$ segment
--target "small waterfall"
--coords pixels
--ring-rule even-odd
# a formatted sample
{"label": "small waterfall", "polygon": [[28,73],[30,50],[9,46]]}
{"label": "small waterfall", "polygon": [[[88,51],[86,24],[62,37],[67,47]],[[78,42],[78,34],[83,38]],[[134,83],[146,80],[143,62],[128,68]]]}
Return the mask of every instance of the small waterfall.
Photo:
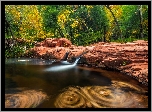
{"label": "small waterfall", "polygon": [[80,58],[81,57],[77,58],[73,64],[71,64],[75,66],[79,60]]}
{"label": "small waterfall", "polygon": [[[45,71],[51,71],[56,72],[70,69],[74,67],[75,67],[79,60],[82,55],[86,53],[87,52],[83,52],[80,56],[78,56],[73,64],[68,63],[70,64],[68,65],[58,65],[47,68]],[[67,59],[67,55],[70,53],[65,54],[63,61],[66,57]]]}

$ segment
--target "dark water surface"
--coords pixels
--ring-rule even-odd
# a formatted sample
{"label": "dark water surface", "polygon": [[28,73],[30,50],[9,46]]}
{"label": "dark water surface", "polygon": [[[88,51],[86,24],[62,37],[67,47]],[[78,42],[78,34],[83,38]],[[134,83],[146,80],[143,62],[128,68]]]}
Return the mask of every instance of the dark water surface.
{"label": "dark water surface", "polygon": [[[11,89],[14,88],[26,88],[32,90],[36,90],[41,91],[47,94],[48,98],[48,99],[41,103],[37,108],[51,108],[60,107],[60,105],[55,106],[55,104],[57,97],[67,89],[67,91],[69,87],[85,87],[93,87],[91,86],[98,87],[108,87],[112,85],[113,81],[124,82],[134,86],[137,86],[146,91],[147,91],[147,87],[138,83],[138,81],[120,73],[115,71],[106,71],[106,70],[90,68],[78,66],[74,66],[70,67],[71,66],[67,63],[61,63],[51,64],[55,61],[54,60],[50,60],[32,59],[8,59],[4,62],[6,62],[5,67],[5,94],[10,94],[16,93]],[[59,64],[61,68],[65,65],[67,65],[68,66],[64,68],[56,71],[50,70],[51,67],[54,67],[53,69],[57,69],[54,66],[58,66]],[[149,102],[144,102],[141,107],[147,107],[148,103]]]}

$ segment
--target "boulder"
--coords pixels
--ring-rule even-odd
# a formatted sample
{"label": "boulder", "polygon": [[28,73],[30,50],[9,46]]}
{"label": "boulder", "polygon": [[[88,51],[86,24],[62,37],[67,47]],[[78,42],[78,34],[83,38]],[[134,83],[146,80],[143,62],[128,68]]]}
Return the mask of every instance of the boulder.
{"label": "boulder", "polygon": [[57,47],[55,46],[62,47],[70,47],[72,44],[68,39],[64,38],[49,38],[45,39],[42,43],[42,46],[47,47]]}

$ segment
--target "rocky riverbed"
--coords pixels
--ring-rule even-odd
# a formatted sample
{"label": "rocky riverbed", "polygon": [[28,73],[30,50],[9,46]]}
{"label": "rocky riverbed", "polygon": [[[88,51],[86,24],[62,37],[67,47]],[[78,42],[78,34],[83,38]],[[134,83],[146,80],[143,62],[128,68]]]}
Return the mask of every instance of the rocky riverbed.
{"label": "rocky riverbed", "polygon": [[87,51],[87,53],[82,56],[78,64],[80,64],[83,66],[102,68],[112,70],[117,70],[123,73],[136,79],[140,82],[148,86],[148,41],[140,40],[124,43],[123,44],[114,42],[107,43],[105,42],[100,42],[87,46],[77,46],[73,45],[70,41],[65,38],[54,39],[52,38],[48,38],[41,42],[38,42],[34,47],[27,51],[26,55],[24,56],[34,58],[51,59],[55,59],[59,60],[62,59],[66,52],[69,52],[68,59],[66,59],[70,62],[74,62],[75,57],[79,56],[82,52]]}

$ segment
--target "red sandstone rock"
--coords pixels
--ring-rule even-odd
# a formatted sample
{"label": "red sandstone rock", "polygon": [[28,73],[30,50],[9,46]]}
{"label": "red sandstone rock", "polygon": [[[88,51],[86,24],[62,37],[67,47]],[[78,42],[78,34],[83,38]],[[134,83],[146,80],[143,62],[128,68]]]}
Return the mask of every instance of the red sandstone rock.
{"label": "red sandstone rock", "polygon": [[49,38],[45,39],[42,43],[42,46],[47,47],[57,47],[55,46],[64,47],[70,47],[72,44],[68,39],[64,38]]}
{"label": "red sandstone rock", "polygon": [[125,44],[118,43],[114,42],[109,43],[101,42],[93,44],[89,46],[84,47],[82,46],[76,46],[72,45],[70,41],[64,38],[56,39],[51,39],[49,38],[40,43],[32,49],[30,50],[34,53],[32,54],[34,57],[41,58],[49,59],[51,58],[62,59],[62,58],[66,52],[70,52],[68,57],[68,61],[75,57],[79,56],[81,53],[87,50],[89,52],[82,56],[86,61],[87,64],[92,66],[94,67],[109,68],[118,70],[121,72],[131,76],[135,78],[140,82],[145,83],[143,84],[148,84],[148,42],[143,40],[133,41],[135,42],[129,42]]}

